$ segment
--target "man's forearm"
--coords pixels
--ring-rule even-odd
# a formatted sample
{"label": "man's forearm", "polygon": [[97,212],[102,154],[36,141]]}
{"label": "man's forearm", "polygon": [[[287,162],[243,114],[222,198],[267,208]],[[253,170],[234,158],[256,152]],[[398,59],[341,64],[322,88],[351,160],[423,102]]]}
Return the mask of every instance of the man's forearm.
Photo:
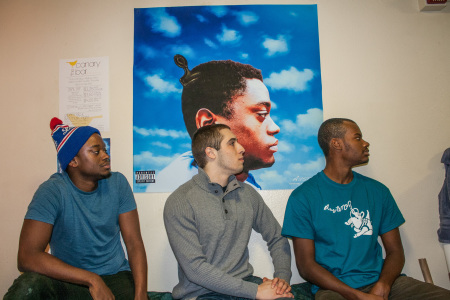
{"label": "man's forearm", "polygon": [[386,256],[378,282],[381,282],[387,284],[390,288],[395,280],[397,279],[401,272],[403,268],[404,264],[404,255],[401,253],[393,253]]}
{"label": "man's forearm", "polygon": [[135,299],[147,299],[147,275],[148,269],[145,249],[143,244],[139,243],[138,245],[131,247],[127,248],[130,266],[133,276],[134,283],[135,287]]}
{"label": "man's forearm", "polygon": [[[381,238],[385,249],[386,255],[380,275],[378,282],[382,284],[386,287],[385,289],[390,289],[393,283],[400,274],[403,268],[405,260],[403,247],[401,241],[400,233],[398,227],[392,230],[381,235]],[[388,290],[385,292],[389,292]]]}
{"label": "man's forearm", "polygon": [[92,272],[72,266],[66,263],[52,255],[45,252],[38,253],[19,255],[18,266],[19,270],[23,272],[35,272],[59,280],[71,283],[78,284],[90,287],[98,285],[100,281],[103,282],[100,276]]}
{"label": "man's forearm", "polygon": [[299,270],[301,270],[300,275],[306,280],[318,286],[323,289],[330,290],[338,293],[347,299],[359,299],[360,295],[363,293],[349,286],[340,280],[327,270],[315,262],[310,262],[312,263],[306,265],[298,266]]}
{"label": "man's forearm", "polygon": [[25,219],[23,225],[21,235],[19,240],[18,263],[18,269],[23,272],[35,272],[59,280],[87,286],[90,292],[103,297],[107,299],[112,297],[112,293],[100,276],[92,272],[72,266],[45,251],[51,237],[53,229],[53,225],[47,223],[29,219]]}

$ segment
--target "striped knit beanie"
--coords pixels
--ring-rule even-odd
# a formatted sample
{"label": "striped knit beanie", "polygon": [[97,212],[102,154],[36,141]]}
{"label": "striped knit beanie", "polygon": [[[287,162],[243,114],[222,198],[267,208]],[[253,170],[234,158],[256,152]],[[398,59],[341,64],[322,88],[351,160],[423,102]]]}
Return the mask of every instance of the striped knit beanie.
{"label": "striped knit beanie", "polygon": [[57,152],[57,156],[61,166],[62,170],[65,171],[68,165],[92,134],[96,133],[100,135],[100,131],[95,128],[89,126],[71,127],[63,124],[61,120],[55,117],[50,121],[50,127],[52,131],[51,135],[54,141]]}

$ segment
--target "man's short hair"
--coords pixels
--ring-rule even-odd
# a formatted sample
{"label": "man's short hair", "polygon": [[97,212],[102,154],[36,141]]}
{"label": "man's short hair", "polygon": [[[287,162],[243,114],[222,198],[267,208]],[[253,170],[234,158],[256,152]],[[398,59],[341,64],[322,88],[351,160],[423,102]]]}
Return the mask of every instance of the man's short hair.
{"label": "man's short hair", "polygon": [[333,138],[344,138],[346,132],[346,128],[342,125],[345,121],[357,124],[352,120],[344,118],[332,118],[323,122],[320,127],[318,133],[318,142],[325,156],[328,157],[330,148],[330,143]]}
{"label": "man's short hair", "polygon": [[230,127],[224,124],[213,124],[201,127],[193,134],[192,141],[192,153],[195,160],[200,168],[204,168],[207,162],[206,155],[205,151],[207,147],[213,148],[220,151],[220,145],[223,139],[223,135],[219,132],[223,129],[230,129]]}
{"label": "man's short hair", "polygon": [[231,102],[234,98],[243,94],[246,89],[246,79],[256,79],[263,80],[261,71],[248,64],[244,64],[230,60],[222,60],[220,61],[211,61],[198,65],[191,70],[192,73],[199,73],[199,77],[194,80],[183,88],[182,97],[182,111],[186,127],[188,132],[191,137],[197,128],[196,123],[196,115],[199,109],[204,108],[208,109],[213,113],[229,119],[233,113],[230,107]]}

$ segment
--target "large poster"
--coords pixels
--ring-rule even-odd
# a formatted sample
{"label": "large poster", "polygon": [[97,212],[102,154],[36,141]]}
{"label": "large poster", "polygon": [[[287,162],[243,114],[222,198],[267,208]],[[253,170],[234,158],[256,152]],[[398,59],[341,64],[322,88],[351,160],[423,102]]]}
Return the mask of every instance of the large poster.
{"label": "large poster", "polygon": [[198,169],[190,151],[192,133],[197,127],[212,123],[224,123],[229,125],[245,149],[244,172],[237,177],[259,189],[293,189],[323,168],[324,160],[317,142],[317,131],[323,119],[317,5],[239,5],[235,6],[210,6],[143,8],[135,9],[133,93],[134,192],[170,192],[196,174]]}

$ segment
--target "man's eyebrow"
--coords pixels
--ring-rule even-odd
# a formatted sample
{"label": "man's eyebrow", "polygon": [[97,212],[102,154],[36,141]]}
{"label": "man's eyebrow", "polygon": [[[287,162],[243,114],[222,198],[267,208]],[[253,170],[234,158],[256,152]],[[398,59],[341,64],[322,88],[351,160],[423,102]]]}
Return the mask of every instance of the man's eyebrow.
{"label": "man's eyebrow", "polygon": [[267,108],[271,108],[271,102],[267,101],[263,101],[259,102],[254,105],[255,107],[260,106],[265,106]]}
{"label": "man's eyebrow", "polygon": [[271,107],[271,102],[267,101],[262,101],[264,102],[259,102],[258,105],[262,105],[267,107]]}
{"label": "man's eyebrow", "polygon": [[228,141],[228,143],[237,141],[237,138],[230,138]]}

